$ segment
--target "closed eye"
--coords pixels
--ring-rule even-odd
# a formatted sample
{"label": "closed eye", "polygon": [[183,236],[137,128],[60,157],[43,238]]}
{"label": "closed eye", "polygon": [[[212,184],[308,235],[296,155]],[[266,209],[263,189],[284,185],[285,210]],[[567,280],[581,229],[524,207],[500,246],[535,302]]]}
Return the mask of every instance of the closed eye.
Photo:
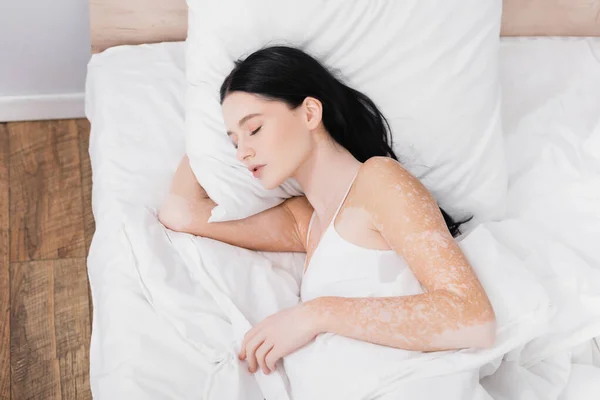
{"label": "closed eye", "polygon": [[[255,130],[251,132],[250,136],[251,136],[257,133],[262,127],[262,126],[260,127]],[[237,149],[238,147],[234,142],[234,148]]]}

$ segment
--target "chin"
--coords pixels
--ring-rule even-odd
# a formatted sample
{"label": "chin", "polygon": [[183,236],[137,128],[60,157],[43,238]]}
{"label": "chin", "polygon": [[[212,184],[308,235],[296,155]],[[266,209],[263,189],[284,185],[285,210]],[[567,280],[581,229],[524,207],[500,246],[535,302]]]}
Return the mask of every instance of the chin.
{"label": "chin", "polygon": [[284,180],[286,179],[269,179],[265,177],[261,178],[261,183],[264,188],[268,190],[271,190],[276,188],[286,181]]}
{"label": "chin", "polygon": [[274,184],[272,183],[274,182],[270,181],[261,180],[261,183],[265,189],[270,190],[275,189],[280,184]]}

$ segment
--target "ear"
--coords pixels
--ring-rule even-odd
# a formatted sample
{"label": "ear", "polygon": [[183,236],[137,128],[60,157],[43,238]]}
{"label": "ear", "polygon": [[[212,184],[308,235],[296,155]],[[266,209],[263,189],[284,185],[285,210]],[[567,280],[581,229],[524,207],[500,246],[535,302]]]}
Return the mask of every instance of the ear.
{"label": "ear", "polygon": [[307,127],[311,130],[316,129],[320,124],[322,120],[322,105],[321,101],[313,97],[308,96],[304,99],[303,103],[303,107],[306,113],[306,119]]}

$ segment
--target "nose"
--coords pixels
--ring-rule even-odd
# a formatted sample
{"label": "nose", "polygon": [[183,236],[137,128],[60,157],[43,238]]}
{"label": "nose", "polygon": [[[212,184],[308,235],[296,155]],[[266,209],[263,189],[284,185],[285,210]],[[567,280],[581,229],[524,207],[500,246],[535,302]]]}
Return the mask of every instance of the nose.
{"label": "nose", "polygon": [[242,162],[248,157],[254,154],[253,150],[246,146],[245,145],[241,140],[238,141],[238,146],[236,154],[237,158]]}

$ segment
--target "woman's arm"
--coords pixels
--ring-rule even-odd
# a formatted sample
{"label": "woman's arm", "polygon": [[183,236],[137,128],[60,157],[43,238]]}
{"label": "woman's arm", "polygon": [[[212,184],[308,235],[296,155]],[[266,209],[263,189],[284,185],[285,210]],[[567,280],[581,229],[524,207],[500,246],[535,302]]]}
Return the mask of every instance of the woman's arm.
{"label": "woman's arm", "polygon": [[468,304],[469,300],[447,291],[437,290],[431,293],[401,297],[367,298],[320,297],[305,304],[318,315],[316,333],[330,332],[360,340],[387,346],[416,351],[436,351],[467,348],[486,348],[494,345],[495,335],[495,322],[493,318],[476,319],[471,315],[474,311],[472,306]]}
{"label": "woman's arm", "polygon": [[403,257],[427,293],[417,295],[381,298],[352,298],[330,297],[318,298],[305,304],[315,315],[316,332],[331,332],[356,339],[404,349],[430,351],[474,347],[490,347],[495,341],[495,314],[487,296],[468,261],[449,232],[436,203],[426,188],[397,162],[391,158],[375,157],[367,161],[363,167],[367,176],[363,181],[373,186],[364,190],[375,193],[367,207],[373,217],[374,225],[395,251]]}
{"label": "woman's arm", "polygon": [[373,194],[365,205],[373,219],[373,224],[394,250],[402,256],[426,292],[418,295],[378,298],[321,297],[275,313],[251,328],[242,341],[239,359],[248,361],[250,372],[255,372],[259,366],[267,374],[274,369],[278,360],[304,346],[320,333],[329,332],[382,345],[417,351],[433,351],[475,347],[490,347],[495,341],[495,314],[487,296],[466,258],[451,235],[435,201],[425,187],[392,158],[375,157],[366,161],[362,167],[365,177],[361,191]]}
{"label": "woman's arm", "polygon": [[304,246],[308,222],[312,213],[312,207],[304,196],[295,197],[288,199],[279,205],[247,218],[233,221],[207,223],[212,210],[217,204],[209,198],[206,192],[198,182],[189,165],[189,160],[186,155],[180,163],[174,175],[169,193],[160,209],[158,218],[166,227],[173,230],[210,238],[248,249],[260,251],[275,251],[302,252],[306,251]]}

